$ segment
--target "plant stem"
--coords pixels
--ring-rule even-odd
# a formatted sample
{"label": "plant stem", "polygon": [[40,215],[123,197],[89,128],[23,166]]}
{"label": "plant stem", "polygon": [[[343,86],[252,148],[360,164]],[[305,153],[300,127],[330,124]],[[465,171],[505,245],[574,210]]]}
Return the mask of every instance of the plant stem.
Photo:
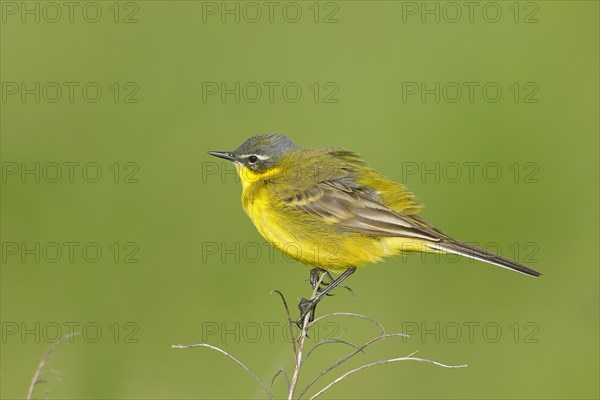
{"label": "plant stem", "polygon": [[[295,366],[294,371],[289,389],[288,396],[288,400],[293,400],[295,389],[297,385],[299,377],[301,367],[302,363],[302,359],[303,349],[308,328],[311,316],[311,312],[304,317],[302,328],[300,335],[298,339],[298,344],[297,351],[295,355]],[[312,293],[311,300],[315,298],[317,294],[325,273],[322,273],[320,276],[318,281],[314,288]]]}

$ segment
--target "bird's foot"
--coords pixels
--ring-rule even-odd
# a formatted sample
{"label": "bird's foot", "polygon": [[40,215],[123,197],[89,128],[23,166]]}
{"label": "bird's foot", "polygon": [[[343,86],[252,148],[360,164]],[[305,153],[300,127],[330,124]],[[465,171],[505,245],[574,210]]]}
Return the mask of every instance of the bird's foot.
{"label": "bird's foot", "polygon": [[[313,268],[310,272],[310,278],[309,278],[311,286],[315,290],[319,284],[318,292],[319,291],[323,290],[320,285],[327,286],[330,284],[326,279],[328,279],[332,276],[325,270],[320,268]],[[323,278],[320,277],[323,276]]]}
{"label": "bird's foot", "polygon": [[302,330],[306,317],[310,315],[309,319],[309,323],[314,320],[314,315],[317,303],[314,299],[310,300],[303,298],[299,301],[298,307],[300,311],[300,316],[296,322],[297,326]]}
{"label": "bird's foot", "polygon": [[[322,277],[321,283],[317,291],[318,294],[327,288],[327,287],[335,281],[335,279],[330,272],[320,268],[313,268],[310,272],[310,282],[313,289],[315,289],[318,283],[321,278],[321,274],[323,274],[323,279]],[[348,290],[351,294],[354,299],[355,295],[352,289],[348,286],[339,284],[338,286]],[[334,293],[327,293],[327,296],[334,296]]]}
{"label": "bird's foot", "polygon": [[[313,268],[310,272],[310,282],[313,289],[317,289],[317,293],[319,293],[326,289],[329,285],[335,281],[332,275],[327,271],[323,269],[319,268]],[[333,294],[327,294],[327,296],[333,296]]]}

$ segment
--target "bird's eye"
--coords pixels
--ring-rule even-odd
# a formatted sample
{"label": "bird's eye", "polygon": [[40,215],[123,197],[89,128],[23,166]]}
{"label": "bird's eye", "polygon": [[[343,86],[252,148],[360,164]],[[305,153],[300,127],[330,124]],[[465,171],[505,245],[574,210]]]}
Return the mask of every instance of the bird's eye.
{"label": "bird's eye", "polygon": [[254,155],[250,155],[252,156],[248,157],[248,160],[250,164],[254,164],[258,161],[258,157]]}

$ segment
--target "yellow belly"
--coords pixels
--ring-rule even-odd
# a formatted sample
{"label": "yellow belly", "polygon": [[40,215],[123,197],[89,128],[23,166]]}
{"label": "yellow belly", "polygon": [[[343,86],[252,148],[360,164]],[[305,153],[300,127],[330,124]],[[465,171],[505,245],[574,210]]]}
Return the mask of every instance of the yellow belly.
{"label": "yellow belly", "polygon": [[260,233],[266,240],[289,257],[310,266],[315,266],[334,272],[339,272],[351,267],[359,267],[367,263],[373,263],[381,261],[383,257],[396,255],[402,252],[427,251],[420,240],[401,238],[377,238],[354,233],[341,234],[332,226],[323,221],[321,227],[306,226],[300,221],[300,225],[283,213],[276,211],[264,201],[256,198],[246,207],[246,211]]}
{"label": "yellow belly", "polygon": [[401,252],[427,251],[421,242],[413,239],[388,237],[380,238],[365,235],[353,232],[343,231],[319,217],[307,214],[298,215],[297,211],[281,204],[271,204],[267,189],[259,190],[255,184],[264,178],[257,174],[250,175],[247,171],[240,173],[243,188],[242,197],[242,203],[246,212],[260,233],[268,242],[288,256],[310,266],[316,266],[334,272],[342,271],[350,267],[359,267],[370,262],[379,262],[383,257],[396,255]]}

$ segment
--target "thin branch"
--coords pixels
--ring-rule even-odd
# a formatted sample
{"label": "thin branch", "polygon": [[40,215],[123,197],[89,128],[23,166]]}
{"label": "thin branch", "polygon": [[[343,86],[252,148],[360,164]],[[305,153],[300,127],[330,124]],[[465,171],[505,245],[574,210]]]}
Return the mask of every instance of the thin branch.
{"label": "thin branch", "polygon": [[240,366],[251,375],[260,386],[270,399],[274,399],[271,393],[265,385],[257,375],[244,364],[236,358],[227,352],[218,347],[209,344],[203,343],[198,344],[184,345],[172,345],[171,348],[184,349],[196,347],[205,347],[219,352],[223,354],[232,360]]}
{"label": "thin branch", "polygon": [[45,383],[47,381],[40,379],[43,369],[52,353],[57,346],[66,340],[78,335],[82,333],[78,332],[73,332],[75,333],[68,334],[60,338],[50,346],[43,356],[41,360],[36,369],[30,385],[28,391],[26,399],[31,400],[32,399],[34,388],[39,384]]}
{"label": "thin branch", "polygon": [[380,328],[382,335],[385,331],[384,327],[380,324],[380,323],[373,319],[369,317],[360,314],[347,312],[335,312],[327,314],[326,314],[322,316],[315,319],[310,325],[310,327],[315,324],[319,321],[323,319],[335,316],[349,316],[364,319],[371,322]]}
{"label": "thin branch", "polygon": [[385,339],[389,337],[410,337],[406,334],[400,333],[394,333],[390,334],[382,334],[372,339],[367,342],[362,346],[351,353],[344,356],[339,359],[332,365],[326,369],[322,371],[309,382],[304,388],[298,397],[299,400],[310,388],[313,384],[323,376],[340,365],[360,352],[364,353],[364,349],[377,341]]}
{"label": "thin branch", "polygon": [[286,313],[290,334],[292,344],[293,348],[293,352],[295,357],[297,356],[296,341],[295,335],[294,334],[294,330],[293,323],[288,305],[286,300],[285,297],[281,291],[277,290],[271,290],[270,295],[271,295],[276,292],[280,297],[283,303]]}
{"label": "thin branch", "polygon": [[285,377],[287,384],[288,390],[290,385],[289,377],[285,369],[280,366],[278,371],[273,377],[271,381],[270,387],[272,388],[275,381],[277,377],[281,374]]}
{"label": "thin branch", "polygon": [[[294,371],[288,393],[288,400],[292,400],[298,381],[300,370],[302,363],[302,354],[304,346],[307,330],[310,324],[310,319],[313,312],[314,314],[314,310],[306,315],[303,322],[302,329],[300,335],[298,339],[298,350],[296,354],[295,366]],[[326,273],[321,273],[312,293],[311,300],[315,298],[316,295]]]}
{"label": "thin branch", "polygon": [[410,355],[404,357],[382,360],[363,365],[359,367],[349,371],[335,379],[314,395],[309,399],[311,400],[315,399],[336,384],[347,377],[355,373],[368,368],[378,365],[401,361],[414,361],[430,363],[445,368],[463,368],[468,366],[466,365],[461,365],[453,366],[444,364],[434,361],[427,359],[412,357]]}
{"label": "thin branch", "polygon": [[341,285],[338,285],[338,287],[344,288],[350,292],[352,296],[353,300],[356,300],[356,296],[354,292],[349,286],[343,285],[339,284]]}

